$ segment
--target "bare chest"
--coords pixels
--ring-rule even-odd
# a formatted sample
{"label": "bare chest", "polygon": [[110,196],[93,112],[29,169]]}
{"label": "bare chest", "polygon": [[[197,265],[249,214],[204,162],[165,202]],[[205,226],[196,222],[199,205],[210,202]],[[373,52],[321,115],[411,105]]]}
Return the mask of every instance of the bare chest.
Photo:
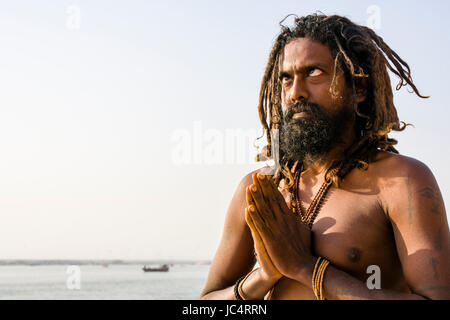
{"label": "bare chest", "polygon": [[397,253],[392,231],[390,224],[375,195],[360,194],[339,189],[331,189],[328,194],[318,214],[312,227],[313,236],[312,243],[313,255],[325,257],[338,267],[359,278],[365,277],[368,266],[376,265],[391,269],[396,262]]}
{"label": "bare chest", "polygon": [[[336,267],[362,281],[366,281],[369,276],[367,267],[375,265],[382,270],[381,284],[383,288],[389,288],[401,290],[405,290],[405,283],[403,278],[392,231],[390,224],[378,202],[377,194],[369,192],[358,192],[341,189],[330,188],[325,197],[312,227],[312,254],[326,258]],[[274,288],[272,299],[315,299],[311,290],[298,282],[287,278],[282,278]],[[302,202],[306,207],[310,205],[311,198]],[[283,193],[286,201],[290,202],[290,195]]]}
{"label": "bare chest", "polygon": [[[365,277],[368,266],[373,265],[383,266],[392,269],[396,262],[396,249],[391,227],[388,220],[379,203],[377,194],[369,192],[357,192],[339,188],[331,187],[325,195],[320,205],[312,227],[312,255],[326,257],[336,266],[359,278]],[[301,198],[303,207],[305,211],[313,200],[313,196]],[[290,200],[290,195],[284,193],[285,199]]]}

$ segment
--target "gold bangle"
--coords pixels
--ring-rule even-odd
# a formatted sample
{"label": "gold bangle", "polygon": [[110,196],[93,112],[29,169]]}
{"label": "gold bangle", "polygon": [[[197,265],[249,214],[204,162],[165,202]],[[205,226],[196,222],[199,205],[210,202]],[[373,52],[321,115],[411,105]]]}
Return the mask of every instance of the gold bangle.
{"label": "gold bangle", "polygon": [[323,300],[325,299],[323,293],[323,284],[324,274],[326,270],[326,269],[330,263],[327,259],[320,257],[319,257],[316,262],[313,272],[312,281],[312,288],[317,300]]}
{"label": "gold bangle", "polygon": [[315,288],[316,292],[316,298],[317,296],[318,300],[322,300],[322,298],[320,294],[320,290],[322,283],[322,275],[324,270],[325,260],[322,260],[317,273],[316,284]]}
{"label": "gold bangle", "polygon": [[315,284],[314,289],[317,300],[321,300],[320,297],[320,277],[323,266],[323,260],[322,260],[318,268],[315,279]]}
{"label": "gold bangle", "polygon": [[266,300],[271,300],[272,298],[273,293],[275,288],[275,286],[273,286],[270,290]]}
{"label": "gold bangle", "polygon": [[328,266],[330,262],[327,260],[325,260],[323,270],[321,274],[320,285],[320,296],[321,300],[325,300],[325,298],[323,294],[323,284],[325,271]]}
{"label": "gold bangle", "polygon": [[237,289],[239,294],[242,299],[243,300],[247,300],[244,296],[242,290],[242,288],[243,284],[248,277],[254,272],[260,268],[255,268],[257,269],[254,269],[246,275],[242,281],[240,281],[240,282]]}
{"label": "gold bangle", "polygon": [[315,264],[312,277],[312,288],[315,295],[317,299],[319,298],[317,294],[316,293],[316,279],[318,267],[320,263],[321,259],[321,257],[318,257]]}

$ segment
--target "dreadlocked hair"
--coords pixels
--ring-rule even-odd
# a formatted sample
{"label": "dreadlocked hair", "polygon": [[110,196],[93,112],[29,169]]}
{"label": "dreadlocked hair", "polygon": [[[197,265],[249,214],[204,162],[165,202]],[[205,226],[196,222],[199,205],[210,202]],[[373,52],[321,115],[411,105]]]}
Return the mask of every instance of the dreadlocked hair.
{"label": "dreadlocked hair", "polygon": [[[336,187],[344,176],[355,167],[363,170],[367,169],[372,155],[378,150],[383,150],[398,153],[395,147],[398,141],[387,136],[390,131],[403,131],[408,124],[399,121],[396,109],[393,102],[393,94],[388,69],[400,79],[396,87],[396,91],[409,84],[415,94],[422,98],[428,98],[421,95],[413,82],[408,64],[395,52],[370,28],[355,24],[345,17],[334,15],[313,14],[303,17],[295,17],[294,26],[289,28],[283,25],[284,19],[280,22],[281,32],[277,37],[270,53],[262,81],[259,95],[258,112],[267,140],[267,144],[257,156],[257,161],[261,161],[271,157],[271,130],[280,128],[282,121],[281,83],[279,79],[279,69],[283,55],[284,47],[292,40],[299,38],[309,38],[328,46],[334,61],[334,73],[332,83],[330,87],[330,94],[336,97],[336,75],[338,71],[343,72],[345,80],[353,91],[353,101],[355,116],[355,142],[343,152],[339,159],[334,159],[330,167],[325,174],[326,179],[331,179]],[[277,186],[281,179],[285,179],[287,189],[291,190],[294,183],[292,171],[294,164],[286,159],[281,149],[279,155],[280,166],[273,178]],[[356,103],[356,88],[362,78],[366,79],[367,96],[364,102]]]}

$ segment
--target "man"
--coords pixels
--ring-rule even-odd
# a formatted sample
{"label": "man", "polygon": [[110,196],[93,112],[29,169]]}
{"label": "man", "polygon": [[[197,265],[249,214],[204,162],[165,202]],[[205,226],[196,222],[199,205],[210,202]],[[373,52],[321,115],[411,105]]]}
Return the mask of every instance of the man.
{"label": "man", "polygon": [[[412,81],[409,66],[372,30],[339,16],[312,15],[295,19],[295,26],[288,28],[283,26],[271,52],[261,86],[259,114],[268,139],[268,152],[262,156],[273,154],[276,146],[268,131],[279,130],[279,167],[274,176],[253,172],[244,177],[236,191],[228,210],[221,242],[212,264],[206,285],[201,295],[202,299],[383,299],[450,299],[449,229],[442,197],[432,172],[419,161],[399,154],[394,147],[396,141],[387,136],[391,130],[402,131],[406,125],[400,125],[395,107],[387,68],[401,78],[397,88],[408,84],[418,96],[422,97]],[[253,270],[256,256],[259,267]]]}

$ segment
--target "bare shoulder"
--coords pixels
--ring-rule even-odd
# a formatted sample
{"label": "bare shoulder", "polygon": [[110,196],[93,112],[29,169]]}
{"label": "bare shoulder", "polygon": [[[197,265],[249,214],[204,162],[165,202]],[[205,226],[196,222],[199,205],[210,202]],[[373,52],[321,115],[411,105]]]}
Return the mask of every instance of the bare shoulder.
{"label": "bare shoulder", "polygon": [[245,192],[246,187],[252,184],[253,182],[252,175],[260,171],[260,169],[256,169],[258,170],[254,170],[246,174],[241,180],[239,184],[238,190],[239,189],[243,189]]}
{"label": "bare shoulder", "polygon": [[379,197],[386,212],[403,211],[396,208],[406,208],[407,211],[420,206],[414,202],[421,201],[420,207],[424,201],[419,200],[424,197],[432,200],[434,207],[441,206],[442,198],[438,184],[430,168],[424,163],[411,157],[387,152],[380,152],[376,154],[374,161],[370,165],[372,172],[371,177],[375,178],[379,187],[380,192]]}
{"label": "bare shoulder", "polygon": [[253,181],[252,177],[253,173],[258,172],[258,170],[255,170],[248,173],[244,176],[243,176],[238,185],[236,189],[233,197],[230,204],[230,209],[233,209],[235,206],[240,207],[246,203],[246,191],[247,187],[251,185]]}
{"label": "bare shoulder", "polygon": [[[262,169],[256,169],[246,174],[240,181],[235,191],[230,203],[227,214],[227,216],[230,218],[227,220],[232,221],[233,225],[235,223],[241,224],[246,226],[245,218],[243,214],[247,205],[246,193],[247,187],[253,184],[253,174],[258,172]],[[231,226],[231,223],[230,223],[225,226]]]}
{"label": "bare shoulder", "polygon": [[384,151],[378,151],[370,165],[372,174],[387,188],[393,187],[407,179],[411,182],[416,183],[427,182],[431,180],[434,181],[434,177],[432,172],[426,164],[414,158],[403,155],[393,153]]}
{"label": "bare shoulder", "polygon": [[431,173],[431,172],[427,165],[420,161],[414,158],[403,155],[385,151],[378,151],[374,158],[374,161],[370,164],[376,166],[389,171],[393,170],[399,173],[409,173],[413,172],[422,173]]}

